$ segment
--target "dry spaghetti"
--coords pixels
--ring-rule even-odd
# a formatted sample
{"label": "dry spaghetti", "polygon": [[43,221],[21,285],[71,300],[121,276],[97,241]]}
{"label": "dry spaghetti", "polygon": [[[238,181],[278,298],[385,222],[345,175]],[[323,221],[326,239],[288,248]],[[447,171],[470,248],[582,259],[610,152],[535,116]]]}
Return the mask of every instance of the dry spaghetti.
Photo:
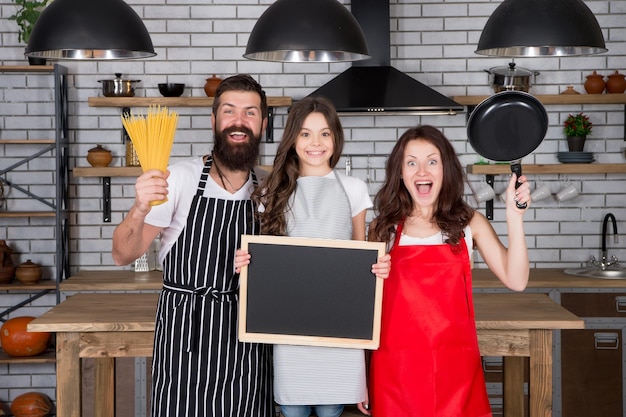
{"label": "dry spaghetti", "polygon": [[[143,172],[152,169],[157,169],[165,172],[167,168],[178,120],[178,113],[170,111],[166,107],[156,106],[150,106],[146,116],[125,114],[122,115],[122,123],[128,134],[135,148]],[[159,202],[152,202],[153,205],[163,203],[166,200]]]}

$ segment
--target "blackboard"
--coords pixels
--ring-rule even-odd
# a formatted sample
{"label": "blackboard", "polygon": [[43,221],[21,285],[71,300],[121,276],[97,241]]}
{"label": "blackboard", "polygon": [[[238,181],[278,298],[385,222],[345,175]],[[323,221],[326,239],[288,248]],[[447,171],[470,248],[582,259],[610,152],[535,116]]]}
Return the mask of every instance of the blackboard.
{"label": "blackboard", "polygon": [[379,344],[383,281],[372,274],[371,267],[385,251],[385,243],[329,239],[310,239],[286,237],[243,235],[242,248],[248,250],[251,256],[251,263],[242,269],[240,276],[239,340],[248,342],[376,349]]}

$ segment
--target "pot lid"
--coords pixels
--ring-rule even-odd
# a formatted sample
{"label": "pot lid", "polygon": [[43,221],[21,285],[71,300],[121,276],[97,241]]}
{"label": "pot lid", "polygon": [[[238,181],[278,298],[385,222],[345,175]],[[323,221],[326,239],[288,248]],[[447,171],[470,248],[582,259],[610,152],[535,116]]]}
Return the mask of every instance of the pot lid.
{"label": "pot lid", "polygon": [[38,268],[41,266],[38,264],[34,263],[29,259],[25,262],[21,263],[18,267],[21,268]]}
{"label": "pot lid", "polygon": [[110,151],[102,147],[102,145],[97,145],[97,146],[88,150],[88,152],[99,153],[110,153]]}
{"label": "pot lid", "polygon": [[122,79],[122,73],[115,73],[115,77],[114,79],[102,80],[98,80],[98,82],[106,82],[104,81],[111,82],[111,81],[115,84],[129,82],[133,83],[142,81],[140,80],[128,80]]}
{"label": "pot lid", "polygon": [[488,70],[488,72],[496,75],[513,76],[531,76],[536,74],[536,72],[523,68],[516,67],[516,63],[512,62],[507,66],[493,67]]}

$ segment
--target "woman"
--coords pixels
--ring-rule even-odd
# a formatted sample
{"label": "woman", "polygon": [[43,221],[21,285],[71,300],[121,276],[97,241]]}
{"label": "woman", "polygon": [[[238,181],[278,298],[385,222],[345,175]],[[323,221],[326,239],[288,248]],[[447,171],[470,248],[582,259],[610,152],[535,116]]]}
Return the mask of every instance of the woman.
{"label": "woman", "polygon": [[504,247],[487,219],[467,205],[463,198],[464,178],[462,167],[451,144],[441,131],[431,126],[418,126],[405,132],[394,147],[386,165],[386,179],[374,202],[377,216],[370,226],[369,240],[388,242],[393,264],[384,288],[380,348],[372,354],[370,370],[370,395],[373,416],[415,417],[478,417],[491,416],[479,354],[473,311],[470,257],[472,248],[476,247],[487,265],[508,288],[519,291],[527,286],[529,265],[522,218],[525,210],[516,207],[516,202],[530,204],[529,186],[524,176],[510,179],[506,192],[506,214],[509,248]]}

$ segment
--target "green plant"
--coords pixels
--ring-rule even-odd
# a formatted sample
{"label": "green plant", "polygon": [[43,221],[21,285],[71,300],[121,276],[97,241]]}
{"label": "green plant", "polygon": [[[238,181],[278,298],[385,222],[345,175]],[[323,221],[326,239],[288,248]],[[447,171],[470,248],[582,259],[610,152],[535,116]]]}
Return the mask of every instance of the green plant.
{"label": "green plant", "polygon": [[18,40],[21,42],[28,43],[32,30],[43,9],[51,1],[45,0],[13,0],[19,8],[17,12],[12,16],[8,18],[15,21],[19,27],[18,36]]}
{"label": "green plant", "polygon": [[575,115],[569,114],[563,125],[563,131],[565,135],[569,137],[574,136],[587,136],[591,134],[592,128],[592,123],[586,115],[581,112]]}

